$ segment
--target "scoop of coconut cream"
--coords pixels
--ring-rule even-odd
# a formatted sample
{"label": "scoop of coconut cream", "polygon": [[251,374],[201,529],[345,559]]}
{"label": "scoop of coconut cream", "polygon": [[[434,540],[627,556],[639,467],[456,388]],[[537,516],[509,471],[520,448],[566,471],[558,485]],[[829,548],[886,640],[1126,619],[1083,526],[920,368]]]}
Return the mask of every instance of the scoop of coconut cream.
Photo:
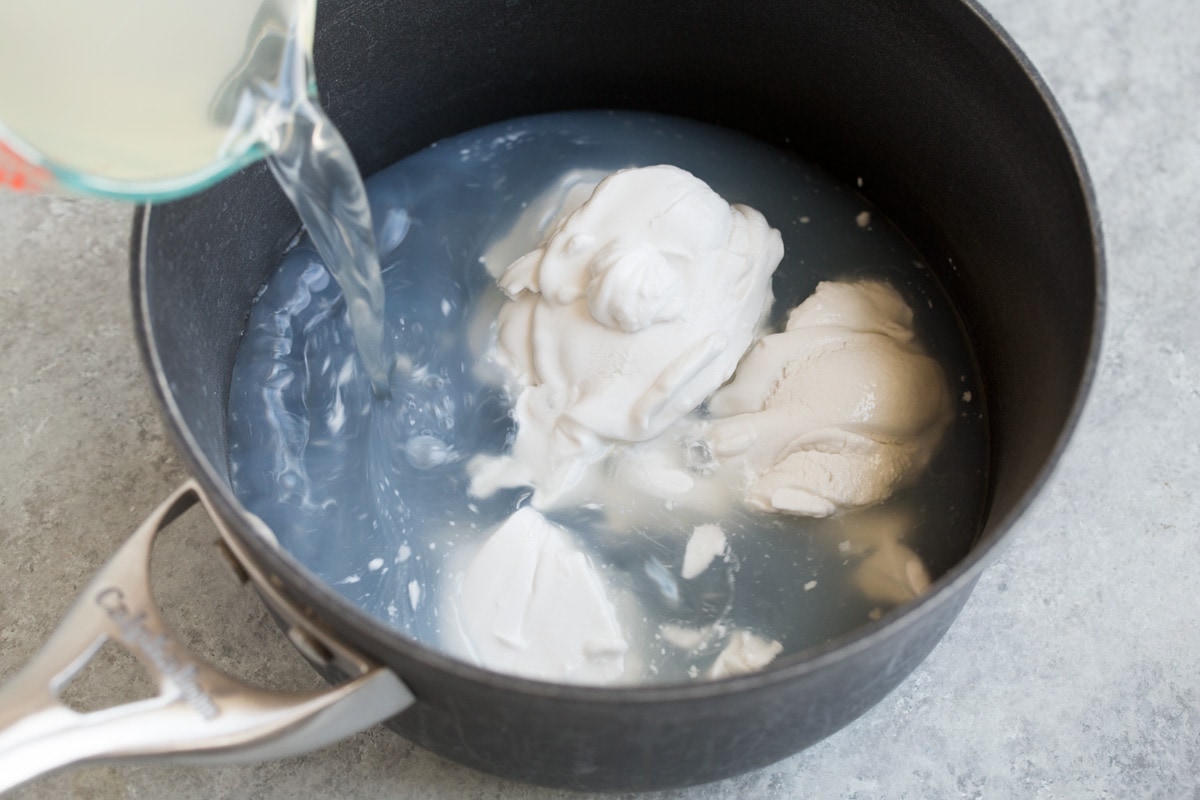
{"label": "scoop of coconut cream", "polygon": [[615,172],[600,182],[587,201],[555,223],[542,245],[513,262],[497,281],[509,300],[499,312],[496,358],[507,374],[515,401],[516,435],[509,456],[478,458],[472,465],[472,492],[484,496],[503,486],[532,485],[534,506],[550,507],[617,444],[650,441],[691,411],[732,375],[772,303],[771,276],[783,255],[782,238],[756,210],[729,204],[702,181],[676,166],[656,166]]}
{"label": "scoop of coconut cream", "polygon": [[952,404],[941,367],[915,342],[912,310],[892,286],[878,281],[822,282],[813,294],[790,312],[785,331],[761,338],[739,365],[734,379],[712,397],[707,407],[713,419],[698,426],[697,438],[709,448],[715,465],[741,473],[744,502],[763,511],[822,517],[841,509],[868,506],[884,500],[923,471],[952,418]]}

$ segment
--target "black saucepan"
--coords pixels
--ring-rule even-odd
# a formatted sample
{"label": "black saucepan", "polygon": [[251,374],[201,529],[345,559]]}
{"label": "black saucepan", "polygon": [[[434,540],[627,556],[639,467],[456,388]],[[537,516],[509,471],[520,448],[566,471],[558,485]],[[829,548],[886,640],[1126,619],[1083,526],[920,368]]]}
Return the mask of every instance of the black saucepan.
{"label": "black saucepan", "polygon": [[542,684],[476,669],[407,640],[347,603],[260,537],[228,487],[226,403],[232,362],[252,300],[299,227],[298,219],[264,167],[252,167],[200,196],[140,212],[134,230],[133,295],[143,354],[170,428],[200,485],[265,585],[342,643],[396,673],[417,701],[389,723],[399,734],[450,759],[521,781],[584,789],[649,789],[709,781],[765,765],[813,743],[855,719],[907,676],[944,634],[1011,526],[1049,474],[1080,412],[1096,359],[1102,307],[1102,247],[1096,212],[1078,150],[1058,110],[1034,71],[983,10],[964,0],[727,0],[578,2],[574,0],[321,0],[315,55],[322,100],[367,175],[447,135],[524,114],[582,108],[655,110],[735,128],[803,155],[848,181],[863,177],[864,193],[912,239],[957,305],[978,357],[990,414],[989,512],[975,548],[918,601],[824,647],[781,658],[758,674],[681,687],[585,688]]}

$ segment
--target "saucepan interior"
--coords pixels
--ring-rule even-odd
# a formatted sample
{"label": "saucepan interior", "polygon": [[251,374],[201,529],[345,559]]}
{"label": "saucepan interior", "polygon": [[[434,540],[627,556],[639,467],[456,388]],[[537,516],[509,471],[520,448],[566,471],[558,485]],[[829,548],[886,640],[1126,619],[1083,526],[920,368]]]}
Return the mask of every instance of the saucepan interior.
{"label": "saucepan interior", "polygon": [[863,178],[863,193],[912,239],[955,304],[976,354],[990,414],[989,512],[974,548],[922,601],[828,647],[782,659],[760,675],[690,687],[595,689],[552,686],[491,674],[445,658],[371,621],[255,535],[228,486],[226,408],[233,359],[251,303],[300,224],[261,164],[196,197],[145,211],[135,227],[134,294],[145,359],[180,449],[229,522],[290,599],[402,676],[422,702],[394,723],[407,737],[463,762],[521,779],[580,788],[652,788],[711,780],[775,760],[840,728],[884,695],[920,661],[953,620],[994,547],[1046,477],[1075,421],[1095,360],[1102,288],[1099,232],[1082,164],[1061,118],[1036,76],[981,10],[958,0],[928,0],[900,4],[862,0],[643,2],[444,0],[395,3],[326,0],[320,6],[316,57],[322,100],[367,175],[445,136],[530,113],[589,108],[649,110],[716,123],[797,152],[847,181]]}

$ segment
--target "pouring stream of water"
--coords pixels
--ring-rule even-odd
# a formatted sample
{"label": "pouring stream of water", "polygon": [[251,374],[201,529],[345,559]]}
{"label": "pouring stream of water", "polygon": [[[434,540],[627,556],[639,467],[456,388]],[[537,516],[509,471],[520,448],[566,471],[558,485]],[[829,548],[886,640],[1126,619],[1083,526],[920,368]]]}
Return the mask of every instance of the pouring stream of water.
{"label": "pouring stream of water", "polygon": [[293,205],[328,269],[342,290],[359,358],[377,398],[389,397],[389,368],[384,352],[384,293],[370,210],[363,182],[346,142],[308,91],[313,76],[311,58],[294,36],[285,45],[282,74],[278,85],[258,84],[254,89],[257,132],[268,149],[268,164]]}

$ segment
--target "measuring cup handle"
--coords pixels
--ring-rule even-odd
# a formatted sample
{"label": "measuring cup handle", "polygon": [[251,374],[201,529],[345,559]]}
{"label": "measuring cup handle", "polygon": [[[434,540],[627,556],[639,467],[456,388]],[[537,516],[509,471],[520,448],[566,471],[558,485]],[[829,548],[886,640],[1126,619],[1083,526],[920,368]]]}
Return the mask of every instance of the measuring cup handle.
{"label": "measuring cup handle", "polygon": [[[149,575],[151,550],[158,534],[197,501],[209,505],[197,483],[189,481],[158,507],[96,575],[38,654],[0,690],[0,793],[53,769],[80,762],[121,759],[158,759],[187,763],[242,763],[300,754],[326,745],[394,716],[414,702],[412,695],[396,675],[338,647],[338,665],[353,664],[355,677],[340,685],[316,692],[275,692],[246,685],[203,662],[166,628],[151,593]],[[134,655],[156,681],[160,693],[154,697],[88,713],[76,712],[60,702],[58,694],[108,639],[122,645]],[[209,514],[220,529],[222,524],[209,508]]]}

